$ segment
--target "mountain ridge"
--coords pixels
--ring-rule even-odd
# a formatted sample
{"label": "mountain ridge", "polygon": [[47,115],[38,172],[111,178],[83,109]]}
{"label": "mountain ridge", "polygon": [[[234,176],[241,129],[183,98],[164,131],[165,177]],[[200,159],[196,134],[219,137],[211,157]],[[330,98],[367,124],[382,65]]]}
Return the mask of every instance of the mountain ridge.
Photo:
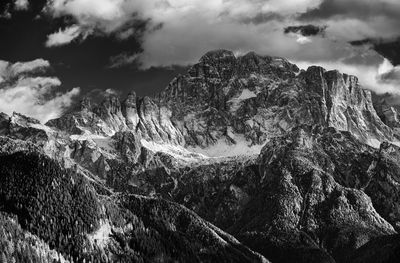
{"label": "mountain ridge", "polygon": [[[37,203],[24,202],[0,211],[15,214],[21,229],[37,236],[67,260],[122,261],[137,260],[141,262],[183,262],[189,258],[197,262],[330,262],[360,262],[367,247],[373,255],[381,253],[374,240],[396,234],[400,229],[400,193],[399,139],[392,118],[384,119],[378,103],[372,101],[371,93],[360,86],[356,77],[314,66],[302,71],[284,58],[257,55],[253,52],[237,57],[231,51],[217,50],[206,54],[184,74],[177,77],[157,96],[140,98],[131,92],[124,101],[112,94],[96,105],[86,98],[75,109],[45,124],[17,113],[10,115],[0,114],[0,167],[6,180],[0,180],[0,198],[6,196],[10,200],[35,196],[35,190],[11,192],[7,189],[17,189],[28,173],[33,183],[23,187],[29,189],[45,177],[38,199],[45,193],[55,200],[61,199],[60,205],[68,214],[75,205],[83,218],[96,221],[81,228],[73,228],[73,235],[58,239],[42,229],[39,215],[35,214]],[[63,210],[45,210],[44,222],[58,222],[60,213],[67,218]],[[73,203],[68,195],[90,195],[91,203]],[[95,204],[87,213],[80,206]],[[387,238],[388,242],[395,248],[397,239]],[[56,228],[69,229],[62,221]],[[23,217],[22,211],[29,211],[32,217]],[[74,189],[80,185],[81,193],[64,189]],[[70,249],[65,238],[76,246]]]}
{"label": "mountain ridge", "polygon": [[[304,71],[282,58],[256,55],[253,51],[237,58],[230,51],[224,50],[210,51],[200,59],[198,63],[191,67],[186,75],[177,76],[164,90],[154,97],[137,97],[134,92],[129,93],[126,99],[121,101],[117,96],[111,95],[98,105],[91,105],[88,99],[83,100],[79,110],[54,120],[50,120],[47,125],[76,134],[81,133],[86,128],[100,134],[111,135],[117,131],[133,130],[139,132],[145,140],[202,149],[220,143],[230,145],[243,141],[249,145],[262,145],[269,137],[280,134],[295,123],[309,123],[335,127],[341,130],[349,130],[368,143],[373,144],[383,140],[398,140],[395,134],[379,118],[373,105],[370,92],[360,88],[357,77],[327,70],[313,65]],[[276,90],[277,84],[282,86]]]}

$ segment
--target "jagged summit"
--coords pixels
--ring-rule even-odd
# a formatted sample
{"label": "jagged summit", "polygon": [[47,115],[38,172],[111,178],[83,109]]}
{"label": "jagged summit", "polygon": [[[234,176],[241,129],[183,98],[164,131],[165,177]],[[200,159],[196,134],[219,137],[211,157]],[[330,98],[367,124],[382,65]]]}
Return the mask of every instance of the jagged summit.
{"label": "jagged summit", "polygon": [[200,64],[201,62],[206,63],[210,61],[232,60],[233,60],[237,59],[236,58],[233,52],[229,50],[223,49],[216,49],[218,50],[213,50],[208,52],[202,56],[199,60]]}
{"label": "jagged summit", "polygon": [[174,145],[187,148],[193,151],[211,156],[223,156],[229,152],[233,155],[256,154],[268,140],[299,124],[331,126],[343,131],[350,131],[361,140],[375,146],[379,146],[379,141],[385,140],[396,141],[395,135],[392,130],[384,124],[378,116],[373,106],[370,93],[359,85],[357,77],[341,73],[336,70],[328,71],[318,66],[312,66],[303,71],[283,57],[262,56],[252,52],[236,57],[232,51],[224,50],[215,50],[207,53],[183,75],[177,77],[159,94],[154,97],[138,97],[133,91],[125,98],[121,99],[114,95],[109,95],[100,104],[93,104],[88,98],[84,99],[76,110],[54,120],[50,120],[47,125],[72,134],[82,134],[86,132],[107,136],[111,136],[118,132],[131,131],[138,133],[143,139],[161,144]]}
{"label": "jagged summit", "polygon": [[48,121],[45,125],[71,135],[93,134],[97,136],[110,137],[121,132],[132,132],[147,142],[177,147],[208,156],[249,155],[258,154],[265,143],[269,140],[300,124],[320,125],[350,132],[363,142],[378,147],[381,140],[397,141],[396,133],[383,122],[382,117],[391,127],[396,119],[388,116],[388,110],[381,110],[379,116],[375,111],[370,92],[360,87],[357,77],[341,73],[336,70],[328,71],[318,66],[312,66],[303,71],[283,57],[262,56],[252,52],[236,57],[231,50],[215,50],[207,53],[184,74],[177,77],[161,92],[153,97],[138,97],[132,90],[125,99],[109,94],[101,103],[94,103],[87,98],[83,99],[78,107],[58,118]]}

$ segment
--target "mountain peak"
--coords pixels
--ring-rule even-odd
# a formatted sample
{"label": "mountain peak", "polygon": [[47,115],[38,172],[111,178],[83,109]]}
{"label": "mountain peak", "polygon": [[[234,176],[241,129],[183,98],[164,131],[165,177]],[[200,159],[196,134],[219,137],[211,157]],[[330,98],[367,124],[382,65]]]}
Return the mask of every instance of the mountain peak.
{"label": "mountain peak", "polygon": [[213,50],[208,52],[200,58],[199,62],[201,63],[201,62],[205,63],[211,61],[209,60],[215,61],[222,60],[226,60],[230,59],[232,60],[236,59],[236,58],[233,52],[229,50],[221,49],[216,49],[218,50]]}
{"label": "mountain peak", "polygon": [[112,94],[97,106],[86,101],[82,104],[89,112],[62,118],[56,126],[54,120],[48,123],[65,130],[65,125],[70,126],[69,131],[79,132],[89,131],[107,135],[129,130],[139,132],[142,138],[168,144],[177,144],[183,147],[192,147],[197,152],[222,146],[229,149],[237,145],[244,145],[249,149],[263,145],[268,139],[300,124],[330,126],[345,131],[349,131],[365,142],[370,143],[382,140],[394,140],[393,133],[378,117],[372,104],[370,93],[362,89],[356,77],[341,73],[336,70],[328,71],[318,66],[312,66],[299,74],[299,68],[282,57],[262,56],[252,52],[236,58],[232,51],[224,50],[215,50],[207,53],[184,74],[174,79],[163,92],[154,98],[148,97],[140,98],[131,92],[124,101]]}

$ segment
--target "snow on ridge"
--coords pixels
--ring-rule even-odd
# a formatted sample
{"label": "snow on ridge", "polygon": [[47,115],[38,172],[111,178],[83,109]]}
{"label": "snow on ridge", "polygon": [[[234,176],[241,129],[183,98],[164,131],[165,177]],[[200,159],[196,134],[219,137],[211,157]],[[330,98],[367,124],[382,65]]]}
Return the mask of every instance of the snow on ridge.
{"label": "snow on ridge", "polygon": [[243,89],[240,95],[229,100],[228,103],[231,103],[230,109],[232,110],[230,111],[235,111],[239,108],[242,101],[252,98],[257,97],[257,94],[250,90],[246,88],[247,89]]}
{"label": "snow on ridge", "polygon": [[169,144],[162,143],[158,143],[153,141],[148,141],[144,139],[141,139],[141,144],[146,148],[154,152],[160,152],[168,154],[178,159],[191,162],[196,161],[207,158],[208,157],[202,154],[190,151],[181,146]]}
{"label": "snow on ridge", "polygon": [[221,157],[249,156],[256,155],[260,154],[262,148],[263,148],[264,144],[260,145],[250,145],[250,142],[245,139],[243,135],[238,135],[236,134],[234,138],[236,144],[229,143],[224,139],[219,139],[216,144],[209,146],[205,148],[197,147],[188,147],[188,150],[210,157],[216,158]]}
{"label": "snow on ridge", "polygon": [[381,144],[382,143],[378,140],[373,138],[370,138],[366,143],[370,146],[374,148],[379,149]]}
{"label": "snow on ridge", "polygon": [[248,90],[250,89],[243,89],[243,90],[239,97],[235,98],[238,100],[244,100],[258,96],[254,93],[255,92]]}

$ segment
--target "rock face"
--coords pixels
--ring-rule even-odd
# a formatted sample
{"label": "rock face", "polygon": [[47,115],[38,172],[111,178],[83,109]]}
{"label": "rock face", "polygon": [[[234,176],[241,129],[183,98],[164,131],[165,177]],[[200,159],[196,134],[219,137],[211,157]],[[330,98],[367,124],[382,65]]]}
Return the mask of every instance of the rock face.
{"label": "rock face", "polygon": [[184,135],[187,145],[204,147],[214,143],[220,139],[233,143],[242,136],[250,144],[261,144],[271,137],[277,135],[299,124],[314,124],[333,127],[351,132],[365,142],[373,140],[393,139],[392,131],[382,122],[376,113],[372,103],[370,92],[362,89],[359,85],[356,77],[342,74],[337,71],[327,71],[320,67],[313,66],[304,71],[300,71],[296,66],[281,58],[257,55],[252,52],[236,59],[232,52],[221,50],[208,53],[183,76],[176,78],[160,96],[160,101],[172,109],[172,118]]}
{"label": "rock face", "polygon": [[370,92],[361,88],[356,77],[314,66],[302,71],[295,65],[283,58],[258,55],[252,52],[237,58],[232,52],[224,50],[216,50],[208,53],[201,58],[199,62],[190,68],[187,74],[179,76],[173,80],[163,92],[153,98],[140,98],[131,92],[122,103],[116,96],[111,96],[99,105],[93,105],[85,99],[79,109],[63,116],[59,119],[49,121],[47,125],[74,134],[80,134],[86,131],[93,133],[110,136],[120,131],[128,130],[138,132],[146,140],[201,149],[224,145],[228,148],[233,145],[255,146],[264,144],[270,138],[281,134],[287,130],[301,124],[329,126],[342,130],[349,131],[363,141],[378,147],[378,142],[384,139],[394,140],[393,131],[383,123],[376,113],[372,103]]}
{"label": "rock face", "polygon": [[400,247],[400,239],[399,235],[392,235],[394,236],[381,237],[374,240],[368,243],[356,251],[351,257],[350,262],[359,263],[385,263],[398,262],[400,255],[399,251]]}
{"label": "rock face", "polygon": [[[158,96],[140,98],[133,91],[124,99],[111,95],[98,105],[86,98],[74,109],[60,117],[45,124],[17,113],[10,115],[0,114],[0,200],[0,219],[17,231],[38,238],[30,244],[45,244],[44,253],[48,257],[75,261],[160,262],[332,262],[363,262],[369,252],[375,258],[387,251],[395,258],[396,236],[400,228],[400,153],[396,109],[372,101],[370,92],[361,88],[356,77],[314,66],[302,71],[284,58],[257,55],[253,52],[237,57],[230,51],[218,50],[207,53],[183,75],[176,77]],[[388,244],[388,250],[381,250],[376,244]],[[43,229],[50,224],[53,235]],[[12,238],[26,242],[25,238]],[[72,221],[78,222],[69,229]]]}
{"label": "rock face", "polygon": [[396,137],[399,138],[400,136],[400,109],[398,105],[389,104],[383,96],[383,98],[376,95],[374,97],[374,106],[376,110],[378,115],[386,125],[390,127],[393,131]]}
{"label": "rock face", "polygon": [[[263,253],[272,260],[276,259],[282,263],[286,254],[297,255],[299,247],[302,254],[306,249],[315,250],[315,246],[310,246],[310,240],[320,248],[326,251],[341,263],[346,256],[369,240],[377,236],[396,233],[393,227],[376,212],[370,198],[360,188],[365,187],[365,182],[357,182],[363,180],[368,180],[368,169],[375,161],[359,158],[368,151],[368,146],[358,146],[359,142],[351,135],[339,132],[332,128],[325,129],[319,126],[315,127],[298,127],[288,134],[271,140],[264,148],[260,157],[261,189],[260,194],[253,200],[249,201],[248,206],[243,212],[243,216],[233,228],[243,240],[248,240],[248,244],[253,248],[263,249]],[[318,262],[319,259],[307,258],[305,262]],[[352,173],[355,169],[358,173]]]}

